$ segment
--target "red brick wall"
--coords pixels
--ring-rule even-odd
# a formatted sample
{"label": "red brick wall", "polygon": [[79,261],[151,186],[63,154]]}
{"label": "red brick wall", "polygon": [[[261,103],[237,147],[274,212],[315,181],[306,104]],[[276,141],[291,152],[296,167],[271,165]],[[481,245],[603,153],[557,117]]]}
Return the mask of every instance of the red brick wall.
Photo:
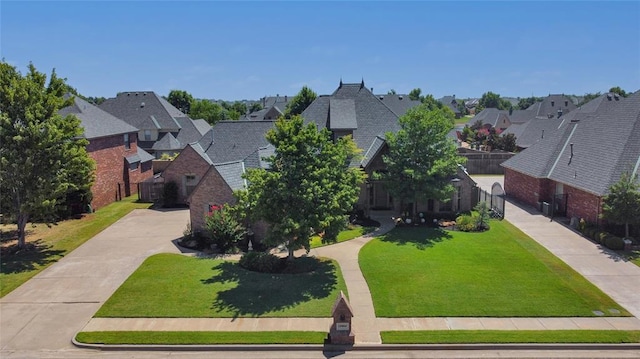
{"label": "red brick wall", "polygon": [[[203,231],[205,228],[205,216],[208,212],[208,204],[220,205],[228,203],[235,204],[235,198],[231,189],[213,166],[210,166],[208,172],[204,174],[200,182],[190,198],[190,213],[191,227],[193,231]],[[256,232],[256,237],[259,235]]]}
{"label": "red brick wall", "polygon": [[200,181],[208,170],[210,166],[191,146],[187,146],[182,151],[179,156],[174,159],[170,165],[165,169],[162,176],[165,180],[166,183],[173,181],[178,185],[178,203],[186,204],[187,200],[187,196],[185,192],[184,181],[184,176],[187,174],[195,174],[196,178],[196,183]]}
{"label": "red brick wall", "polygon": [[571,187],[564,185],[564,191],[567,195],[567,217],[571,218],[572,217],[583,218],[590,223],[598,223],[599,219],[598,217],[601,212],[601,201],[599,196]]}
{"label": "red brick wall", "polygon": [[[134,155],[137,151],[137,145],[135,132],[130,134],[131,144],[130,149],[125,149],[124,142],[124,138],[123,134],[102,138],[90,139],[87,148],[88,155],[96,162],[96,180],[91,190],[93,194],[92,208],[97,209],[113,202],[129,194],[137,193],[137,183],[152,176],[151,165],[150,161],[145,165],[139,166],[138,170],[130,171],[127,163],[125,157]],[[118,191],[118,185],[120,182],[120,194]]]}
{"label": "red brick wall", "polygon": [[551,202],[552,196],[555,190],[554,183],[547,179],[541,178],[543,179],[536,178],[505,168],[504,185],[504,189],[507,195],[531,206],[536,207],[539,201],[544,201]]}

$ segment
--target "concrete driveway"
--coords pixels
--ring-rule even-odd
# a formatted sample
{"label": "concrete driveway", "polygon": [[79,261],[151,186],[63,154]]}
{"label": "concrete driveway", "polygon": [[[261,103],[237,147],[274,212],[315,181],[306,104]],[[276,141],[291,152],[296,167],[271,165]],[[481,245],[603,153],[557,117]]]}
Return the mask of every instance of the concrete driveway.
{"label": "concrete driveway", "polygon": [[170,241],[181,237],[189,218],[189,210],[162,211],[152,210],[135,210],[0,300],[0,349],[3,357],[13,351],[63,350],[74,348],[70,341],[76,333],[83,328],[97,310],[138,266],[150,255],[161,252],[180,252]]}

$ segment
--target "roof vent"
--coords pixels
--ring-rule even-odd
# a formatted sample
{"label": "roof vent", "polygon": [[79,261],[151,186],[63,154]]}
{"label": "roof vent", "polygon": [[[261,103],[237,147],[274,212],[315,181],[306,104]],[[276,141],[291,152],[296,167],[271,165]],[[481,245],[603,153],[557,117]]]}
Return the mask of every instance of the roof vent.
{"label": "roof vent", "polygon": [[614,96],[613,94],[615,100],[618,101],[619,99],[619,94],[615,93],[614,92]]}
{"label": "roof vent", "polygon": [[382,96],[379,96],[379,99],[382,100],[384,99],[384,96],[380,95]]}
{"label": "roof vent", "polygon": [[610,93],[607,94],[607,98],[610,102],[612,99],[612,97]]}
{"label": "roof vent", "polygon": [[400,99],[398,100],[402,100],[403,98],[403,96],[401,95],[397,97]]}
{"label": "roof vent", "polygon": [[145,106],[145,102],[142,102],[140,106],[142,108],[146,107]]}
{"label": "roof vent", "polygon": [[559,119],[563,114],[563,112],[561,108],[559,108],[557,112],[558,116]]}

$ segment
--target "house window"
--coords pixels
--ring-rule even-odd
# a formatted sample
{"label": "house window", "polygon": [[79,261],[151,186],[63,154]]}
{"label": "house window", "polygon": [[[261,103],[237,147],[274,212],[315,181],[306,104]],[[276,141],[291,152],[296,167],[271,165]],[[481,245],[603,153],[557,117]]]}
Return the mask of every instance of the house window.
{"label": "house window", "polygon": [[554,107],[555,102],[553,101],[551,101],[551,106]]}
{"label": "house window", "polygon": [[137,170],[139,166],[139,162],[134,162],[129,164],[129,168],[132,172],[133,171]]}
{"label": "house window", "polygon": [[450,200],[446,202],[439,202],[439,212],[451,212],[452,210],[452,201]]}
{"label": "house window", "polygon": [[193,191],[197,185],[196,176],[195,174],[188,174],[184,176],[184,190],[185,196],[189,196]]}
{"label": "house window", "polygon": [[565,101],[564,104],[565,102],[565,107],[569,106],[568,105],[568,101],[566,99]]}
{"label": "house window", "polygon": [[125,149],[129,149],[131,148],[131,144],[129,134],[127,133],[125,134],[124,135],[124,141]]}
{"label": "house window", "polygon": [[151,130],[144,130],[144,140],[147,141],[151,141]]}

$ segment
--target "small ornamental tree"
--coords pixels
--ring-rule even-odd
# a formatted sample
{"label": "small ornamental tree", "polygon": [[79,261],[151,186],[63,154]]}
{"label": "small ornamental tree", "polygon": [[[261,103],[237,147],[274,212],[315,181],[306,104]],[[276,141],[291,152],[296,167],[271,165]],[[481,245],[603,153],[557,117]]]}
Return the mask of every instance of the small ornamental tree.
{"label": "small ornamental tree", "polygon": [[478,203],[474,209],[477,213],[477,217],[475,217],[475,225],[477,230],[481,231],[489,229],[490,211],[488,204],[484,201]]}
{"label": "small ornamental tree", "polygon": [[230,206],[225,204],[215,209],[205,217],[206,227],[208,236],[213,244],[215,244],[221,253],[226,253],[236,248],[239,242],[240,242],[244,239],[246,232],[245,228],[240,223],[230,208]]}
{"label": "small ornamental tree", "polygon": [[317,94],[307,86],[303,86],[299,92],[286,106],[284,114],[284,117],[288,119],[292,118],[294,116],[299,115],[317,98]]}
{"label": "small ornamental tree", "polygon": [[276,121],[275,128],[267,132],[267,139],[275,148],[275,155],[265,160],[270,164],[269,170],[261,169],[250,169],[246,176],[249,183],[246,194],[238,196],[240,205],[248,209],[252,220],[261,219],[270,224],[269,231],[265,243],[272,245],[286,244],[289,251],[289,260],[293,260],[295,250],[303,248],[310,250],[309,242],[311,235],[324,232],[334,236],[347,222],[347,216],[356,202],[364,179],[364,173],[359,167],[349,167],[350,162],[359,151],[349,135],[332,142],[330,132],[326,129],[318,130],[315,124],[304,124],[301,117],[295,116],[289,120],[282,118]]}
{"label": "small ornamental tree", "polygon": [[601,216],[605,219],[617,224],[625,224],[625,237],[629,237],[629,224],[640,224],[640,186],[637,174],[633,176],[626,172],[622,174],[619,181],[613,184],[609,189],[609,194],[603,198],[603,212]]}

